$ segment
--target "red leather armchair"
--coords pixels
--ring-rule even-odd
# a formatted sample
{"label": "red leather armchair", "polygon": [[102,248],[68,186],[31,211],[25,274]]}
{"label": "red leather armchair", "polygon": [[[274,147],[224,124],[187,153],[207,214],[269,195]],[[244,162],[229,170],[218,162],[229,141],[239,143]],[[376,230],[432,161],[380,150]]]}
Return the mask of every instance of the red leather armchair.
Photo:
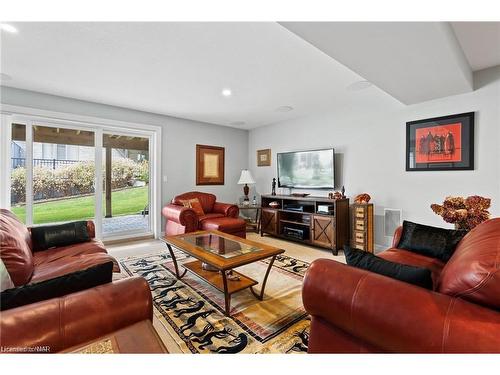
{"label": "red leather armchair", "polygon": [[[246,236],[246,224],[243,219],[238,218],[239,214],[238,205],[216,202],[216,196],[212,194],[194,191],[182,194],[173,198],[170,204],[164,207],[162,213],[166,220],[166,224],[165,231],[166,235],[174,235],[192,232],[199,230],[218,230],[245,238]],[[200,201],[205,215],[197,215],[195,211],[191,208],[183,206],[182,201],[188,200],[196,198]]]}
{"label": "red leather armchair", "polygon": [[311,316],[311,327],[308,352],[313,353],[358,353],[381,352],[418,353],[500,353],[500,255],[500,219],[492,219],[480,225],[467,234],[458,245],[452,258],[445,264],[435,260],[397,248],[400,236],[400,229],[396,232],[393,248],[378,254],[383,258],[400,263],[427,267],[432,270],[434,279],[434,291],[428,290],[330,260],[320,259],[313,262],[306,273],[303,286],[303,301],[305,308]]}
{"label": "red leather armchair", "polygon": [[148,283],[140,276],[121,280],[76,293],[4,311],[0,314],[0,342],[3,352],[51,353],[76,350],[83,345],[109,338],[116,343],[118,352],[135,352],[152,353],[165,352],[165,348],[151,326],[152,316],[152,298]]}

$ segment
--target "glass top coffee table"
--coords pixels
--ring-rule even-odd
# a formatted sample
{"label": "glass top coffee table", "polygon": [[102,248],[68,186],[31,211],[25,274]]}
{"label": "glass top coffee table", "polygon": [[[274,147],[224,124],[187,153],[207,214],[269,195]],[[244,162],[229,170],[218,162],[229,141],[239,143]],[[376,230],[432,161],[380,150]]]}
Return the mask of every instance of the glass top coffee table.
{"label": "glass top coffee table", "polygon": [[[189,271],[201,278],[220,291],[224,293],[225,301],[225,314],[230,315],[230,301],[231,295],[244,289],[249,288],[256,298],[262,301],[267,280],[276,256],[285,252],[284,250],[217,231],[199,231],[190,233],[164,237],[163,240],[166,244],[174,264],[176,276],[179,280]],[[272,258],[263,279],[261,290],[257,293],[253,287],[259,282],[232,269],[264,259]],[[185,269],[183,273],[179,273],[179,267],[172,246],[197,259],[197,260],[181,264]],[[210,266],[204,268],[204,264]]]}

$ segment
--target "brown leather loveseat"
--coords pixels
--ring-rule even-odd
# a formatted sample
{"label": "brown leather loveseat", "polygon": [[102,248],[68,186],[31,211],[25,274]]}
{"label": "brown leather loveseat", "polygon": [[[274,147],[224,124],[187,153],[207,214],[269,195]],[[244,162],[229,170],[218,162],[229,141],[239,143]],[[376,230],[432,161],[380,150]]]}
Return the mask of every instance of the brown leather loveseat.
{"label": "brown leather loveseat", "polygon": [[467,234],[459,243],[453,255],[447,263],[397,248],[401,234],[401,228],[396,231],[393,247],[377,255],[393,262],[429,268],[432,272],[434,287],[432,291],[360,269],[351,267],[332,260],[320,259],[313,262],[306,273],[303,286],[303,305],[311,317],[311,327],[308,352],[313,353],[358,353],[381,352],[420,353],[500,353],[500,217],[482,223]]}
{"label": "brown leather loveseat", "polygon": [[[244,238],[246,237],[246,224],[244,220],[239,218],[239,209],[237,205],[218,202],[216,200],[216,196],[212,194],[194,191],[182,194],[177,196],[172,199],[171,203],[163,208],[162,213],[166,220],[166,226],[165,231],[166,235],[174,235],[192,232],[199,230],[217,230]],[[193,208],[185,207],[182,203],[192,199],[198,199],[204,211],[204,215],[198,215]]]}
{"label": "brown leather loveseat", "polygon": [[115,259],[109,255],[101,242],[95,238],[95,229],[92,221],[87,221],[87,229],[91,238],[90,241],[77,244],[34,252],[30,230],[10,211],[6,209],[0,209],[0,256],[15,286],[20,286],[31,283],[35,283],[89,268],[96,265],[112,261],[114,265],[113,271],[119,272],[119,266]]}
{"label": "brown leather loveseat", "polygon": [[80,352],[83,348],[86,352],[99,353],[105,352],[122,353],[159,353],[167,352],[151,324],[153,316],[152,298],[149,286],[143,277],[132,277],[64,296],[7,310],[0,313],[0,343],[3,353],[37,353]]}

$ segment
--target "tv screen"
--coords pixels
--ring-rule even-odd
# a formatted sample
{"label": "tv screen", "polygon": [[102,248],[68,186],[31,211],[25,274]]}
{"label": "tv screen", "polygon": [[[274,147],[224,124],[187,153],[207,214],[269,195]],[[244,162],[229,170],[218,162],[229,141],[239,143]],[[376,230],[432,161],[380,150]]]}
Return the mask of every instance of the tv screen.
{"label": "tv screen", "polygon": [[281,153],[277,153],[278,177],[278,186],[281,187],[310,189],[334,189],[334,149],[324,149],[322,150],[304,151]]}

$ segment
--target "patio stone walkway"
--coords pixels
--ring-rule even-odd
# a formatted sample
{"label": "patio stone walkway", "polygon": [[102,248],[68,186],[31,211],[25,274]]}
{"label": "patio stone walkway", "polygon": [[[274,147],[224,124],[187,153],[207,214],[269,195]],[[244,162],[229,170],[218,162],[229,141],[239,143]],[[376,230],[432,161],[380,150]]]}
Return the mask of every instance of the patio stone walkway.
{"label": "patio stone walkway", "polygon": [[122,232],[127,231],[148,230],[148,215],[144,216],[137,214],[135,215],[129,215],[119,216],[108,218],[103,218],[103,232],[105,233]]}

